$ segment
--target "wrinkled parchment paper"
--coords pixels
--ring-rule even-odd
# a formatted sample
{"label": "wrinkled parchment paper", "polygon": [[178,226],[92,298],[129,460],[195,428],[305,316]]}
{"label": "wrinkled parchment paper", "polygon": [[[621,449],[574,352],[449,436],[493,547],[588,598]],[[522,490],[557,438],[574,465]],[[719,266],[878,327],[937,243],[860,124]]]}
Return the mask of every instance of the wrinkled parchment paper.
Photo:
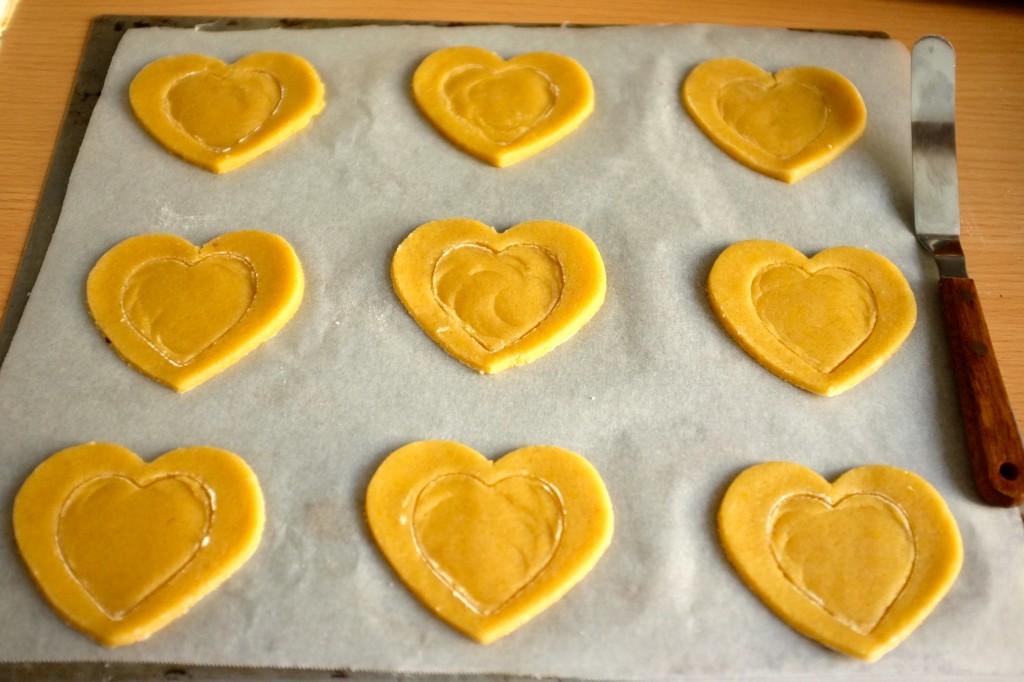
{"label": "wrinkled parchment paper", "polygon": [[[733,675],[772,676],[1013,674],[1023,664],[1024,536],[1017,513],[981,505],[972,489],[937,306],[936,271],[912,237],[908,52],[892,41],[797,32],[700,26],[581,28],[367,26],[335,29],[219,32],[173,29],[132,29],[119,46],[81,151],[52,245],[0,377],[0,660],[160,661],[440,672],[494,672],[599,678],[659,678]],[[245,567],[193,610],[145,642],[111,652],[65,625],[45,603],[16,554],[9,510],[18,487],[36,465],[58,449],[91,440],[118,442],[149,459],[181,445],[208,444],[232,450],[247,460],[262,481],[269,516],[261,548]],[[491,647],[479,646],[432,617],[401,584],[370,541],[362,510],[365,486],[382,458],[406,442],[430,438],[456,439],[493,458],[527,444],[554,444],[589,458],[606,480],[617,518],[614,542],[595,570],[553,608]],[[802,463],[829,478],[869,462],[899,465],[925,476],[944,495],[960,525],[966,550],[963,572],[947,598],[905,643],[873,666],[840,656],[791,631],[743,586],[718,547],[713,518],[727,483],[749,465],[778,458]],[[84,280],[95,261],[118,241],[143,232],[172,232],[200,244],[223,232],[252,228],[277,232],[293,244],[304,264],[308,287],[302,308],[285,330],[228,371],[182,397],[128,368],[95,332],[84,303]],[[389,284],[390,254],[410,230],[432,219],[468,216],[502,229],[526,220],[552,218],[587,231],[604,256],[610,284],[603,310],[576,336],[535,363],[494,376],[477,375],[433,345],[401,307]],[[894,261],[912,283],[920,308],[917,326],[904,347],[876,375],[842,396],[826,400],[789,386],[753,362],[721,329],[706,303],[705,280],[712,261],[729,243],[748,238],[779,239],[809,254],[841,243],[873,249]],[[294,52],[313,62],[325,81],[329,105],[306,130],[243,169],[218,177],[171,156],[139,127],[128,108],[127,84],[143,65],[165,55],[197,51],[232,61],[261,49]],[[807,63],[837,70],[853,81],[866,101],[870,119],[864,137],[833,164],[791,187],[733,162],[702,135],[679,104],[678,91],[685,74],[702,59],[739,56],[771,70]],[[409,97],[409,80],[418,62],[437,48],[462,44],[483,46],[506,56],[542,49],[570,55],[585,65],[596,85],[596,111],[580,129],[549,150],[508,169],[492,168],[455,149],[421,118]]]}

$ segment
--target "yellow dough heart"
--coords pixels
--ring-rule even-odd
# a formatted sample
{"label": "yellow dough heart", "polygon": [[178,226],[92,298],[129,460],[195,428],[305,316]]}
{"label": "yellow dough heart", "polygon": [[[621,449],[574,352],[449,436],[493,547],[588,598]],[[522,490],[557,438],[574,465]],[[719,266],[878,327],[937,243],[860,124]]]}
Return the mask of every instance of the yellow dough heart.
{"label": "yellow dough heart", "polygon": [[963,548],[956,522],[940,495],[922,477],[891,466],[867,466],[850,470],[831,484],[809,469],[789,462],[773,462],[753,466],[739,475],[728,488],[718,512],[719,537],[726,554],[745,583],[772,610],[798,632],[842,653],[872,661],[894,648],[922,622],[947,593],[961,568]]}
{"label": "yellow dough heart", "polygon": [[180,392],[188,391],[231,365],[279,331],[297,311],[305,289],[301,264],[291,246],[278,235],[256,231],[225,233],[200,248],[175,235],[149,234],[130,238],[104,253],[90,273],[87,283],[87,304],[98,328],[123,359],[144,374]]}
{"label": "yellow dough heart", "polygon": [[697,125],[720,148],[736,160],[754,170],[771,177],[791,183],[826,165],[839,156],[861,136],[866,124],[866,107],[855,86],[840,74],[823,68],[806,66],[786,68],[773,75],[753,64],[737,58],[719,58],[703,62],[693,69],[684,81],[681,93],[682,102]]}
{"label": "yellow dough heart", "polygon": [[877,370],[895,352],[910,333],[916,320],[916,301],[903,275],[890,261],[871,251],[853,247],[835,247],[821,252],[810,259],[783,243],[765,240],[751,240],[734,244],[721,253],[710,271],[707,288],[712,308],[729,334],[764,367],[797,386],[821,395],[834,396],[852,387]]}
{"label": "yellow dough heart", "polygon": [[570,337],[594,315],[604,301],[606,281],[604,266],[596,246],[583,232],[571,226],[553,221],[524,222],[501,233],[476,220],[457,218],[430,222],[414,230],[399,246],[392,260],[392,282],[399,298],[422,329],[454,357],[480,372],[491,373],[533,361]]}
{"label": "yellow dough heart", "polygon": [[413,98],[426,118],[455,146],[485,162],[500,167],[512,165],[552,145],[577,128],[592,112],[594,104],[593,85],[585,69],[576,61],[563,55],[537,52],[520,55],[506,61],[493,52],[475,47],[453,47],[436,51],[423,60],[415,72],[412,83]]}
{"label": "yellow dough heart", "polygon": [[41,463],[26,480],[14,500],[13,521],[16,544],[32,576],[51,606],[70,624],[106,646],[116,647],[142,640],[180,616],[239,569],[258,547],[264,524],[264,502],[257,478],[245,462],[230,452],[210,447],[182,447],[147,463],[123,447],[108,443],[89,443],[62,450]]}
{"label": "yellow dough heart", "polygon": [[195,165],[217,173],[234,170],[276,146],[306,126],[324,106],[324,87],[315,69],[305,59],[289,53],[262,52],[249,55],[231,65],[209,56],[193,54],[166,57],[150,63],[137,74],[129,88],[130,103],[141,125],[167,149]]}
{"label": "yellow dough heart", "polygon": [[448,441],[418,441],[396,450],[381,464],[368,486],[366,501],[367,521],[376,543],[397,574],[432,613],[470,637],[486,645],[516,629],[556,602],[593,568],[611,541],[614,523],[610,499],[599,474],[585,459],[574,453],[552,446],[534,446],[518,449],[493,462],[465,445]]}

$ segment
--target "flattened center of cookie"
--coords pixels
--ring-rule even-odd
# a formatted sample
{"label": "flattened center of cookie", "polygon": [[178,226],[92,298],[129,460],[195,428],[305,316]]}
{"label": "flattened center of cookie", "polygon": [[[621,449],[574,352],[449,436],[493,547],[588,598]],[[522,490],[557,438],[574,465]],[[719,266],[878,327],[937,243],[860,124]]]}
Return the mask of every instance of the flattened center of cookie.
{"label": "flattened center of cookie", "polygon": [[275,77],[263,71],[225,67],[192,73],[182,77],[168,89],[166,102],[169,116],[188,134],[204,145],[218,151],[228,150],[257,131],[277,109],[283,97],[282,87]]}
{"label": "flattened center of cookie", "polygon": [[452,113],[478,128],[496,143],[507,144],[515,141],[547,117],[555,105],[558,91],[547,75],[535,68],[516,66],[495,70],[481,66],[469,66],[455,72],[444,82],[444,91]]}
{"label": "flattened center of cookie", "polygon": [[877,322],[878,313],[876,301],[869,285],[857,274],[841,268],[824,268],[812,274],[793,265],[774,265],[764,269],[753,279],[751,295],[757,315],[769,331],[802,360],[820,372],[830,373],[854,353],[871,334]]}
{"label": "flattened center of cookie", "polygon": [[469,474],[448,474],[432,481],[419,494],[413,512],[413,528],[417,549],[436,576],[475,612],[487,615],[499,609],[532,581],[547,566],[559,545],[563,530],[565,509],[557,490],[544,481],[530,476],[516,475],[488,484]]}
{"label": "flattened center of cookie", "polygon": [[799,83],[787,82],[769,85],[753,80],[737,80],[723,86],[718,98],[718,105],[722,118],[742,136],[765,151],[780,159],[787,159],[798,154],[822,134],[828,122],[829,112],[827,104],[819,91],[811,86]]}
{"label": "flattened center of cookie", "polygon": [[216,342],[244,316],[256,298],[257,276],[252,266],[242,257],[226,254],[216,254],[191,263],[174,258],[158,258],[144,263],[126,280],[122,294],[122,305],[125,317],[134,330],[155,350],[175,365],[184,366]]}
{"label": "flattened center of cookie", "polygon": [[810,494],[793,495],[780,501],[769,519],[768,532],[771,549],[778,566],[788,580],[806,596],[848,627],[862,634],[871,633],[906,586],[916,559],[915,538],[905,514],[895,503],[878,494],[858,493],[847,496],[834,505],[826,499]]}
{"label": "flattened center of cookie", "polygon": [[498,252],[479,244],[461,244],[450,249],[437,261],[433,276],[434,296],[443,309],[483,347],[493,353],[517,341],[539,325],[551,312],[560,300],[564,284],[562,268],[556,258],[539,246],[524,244],[510,246]]}
{"label": "flattened center of cookie", "polygon": [[57,542],[63,559],[69,570],[102,610],[112,619],[121,618],[186,567],[207,540],[213,510],[211,498],[199,482],[184,476],[165,476],[142,486],[121,475],[109,475],[87,481],[73,491],[61,510],[57,530]]}

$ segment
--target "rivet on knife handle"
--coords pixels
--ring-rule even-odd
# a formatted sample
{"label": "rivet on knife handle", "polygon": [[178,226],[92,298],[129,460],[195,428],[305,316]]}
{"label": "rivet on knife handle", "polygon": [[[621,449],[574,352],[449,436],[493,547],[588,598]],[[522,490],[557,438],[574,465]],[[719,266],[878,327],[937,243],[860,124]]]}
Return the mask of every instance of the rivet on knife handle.
{"label": "rivet on knife handle", "polygon": [[944,277],[939,280],[940,291],[947,335],[953,361],[959,397],[973,473],[979,494],[989,503],[1002,506],[1016,506],[1024,502],[1024,446],[995,357],[973,279]]}

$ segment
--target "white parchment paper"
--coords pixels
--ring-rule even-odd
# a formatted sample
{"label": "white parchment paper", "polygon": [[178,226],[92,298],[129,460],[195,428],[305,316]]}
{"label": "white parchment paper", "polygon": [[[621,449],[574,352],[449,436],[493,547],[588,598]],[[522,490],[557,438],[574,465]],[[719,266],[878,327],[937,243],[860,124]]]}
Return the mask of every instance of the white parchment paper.
{"label": "white parchment paper", "polygon": [[[852,676],[1014,674],[1024,662],[1024,532],[1016,512],[982,506],[971,486],[937,303],[936,271],[912,236],[908,52],[895,41],[796,32],[699,26],[595,28],[367,26],[340,29],[219,32],[166,29],[131,30],[120,44],[79,156],[56,234],[0,377],[0,660],[160,661],[440,672],[493,672],[598,678],[666,678],[696,676]],[[148,460],[178,446],[204,444],[227,448],[246,459],[262,481],[269,516],[261,548],[246,566],[193,610],[142,644],[108,651],[64,624],[42,599],[18,557],[11,531],[10,505],[20,484],[36,465],[58,449],[91,440],[120,442]],[[456,439],[494,458],[528,444],[555,444],[586,456],[605,478],[616,512],[616,538],[596,569],[553,608],[491,647],[477,645],[434,618],[401,584],[370,541],[362,510],[365,486],[382,458],[406,442],[429,438]],[[944,495],[959,523],[967,550],[963,572],[947,598],[903,645],[872,666],[843,657],[791,631],[738,580],[718,546],[713,517],[727,483],[747,466],[776,458],[802,463],[831,479],[855,465],[886,462],[923,474]],[[95,331],[84,303],[84,282],[93,264],[109,247],[140,232],[171,232],[201,244],[223,232],[253,228],[276,232],[292,242],[304,264],[308,289],[300,312],[280,334],[228,371],[182,397],[122,363]],[[501,229],[532,218],[563,221],[587,231],[604,256],[609,280],[606,305],[577,336],[536,362],[495,376],[478,375],[444,353],[421,332],[394,296],[388,275],[392,251],[411,230],[430,219],[473,217]],[[874,376],[842,396],[826,400],[790,386],[754,363],[719,327],[706,301],[705,280],[714,257],[731,242],[749,238],[779,239],[809,254],[841,243],[866,247],[893,259],[912,284],[920,306],[918,325],[901,351]],[[128,108],[127,84],[143,65],[165,55],[198,51],[231,61],[261,49],[295,52],[312,62],[326,82],[328,106],[305,131],[241,170],[218,177],[171,156],[139,127]],[[865,137],[833,164],[793,186],[761,176],[732,161],[701,134],[680,105],[678,92],[685,74],[702,59],[738,56],[770,69],[809,64],[838,70],[854,81],[870,115]],[[596,87],[596,111],[580,129],[549,150],[508,169],[492,168],[455,149],[421,118],[409,97],[409,78],[420,60],[437,48],[462,44],[484,46],[506,57],[539,49],[571,55],[588,68]]]}

